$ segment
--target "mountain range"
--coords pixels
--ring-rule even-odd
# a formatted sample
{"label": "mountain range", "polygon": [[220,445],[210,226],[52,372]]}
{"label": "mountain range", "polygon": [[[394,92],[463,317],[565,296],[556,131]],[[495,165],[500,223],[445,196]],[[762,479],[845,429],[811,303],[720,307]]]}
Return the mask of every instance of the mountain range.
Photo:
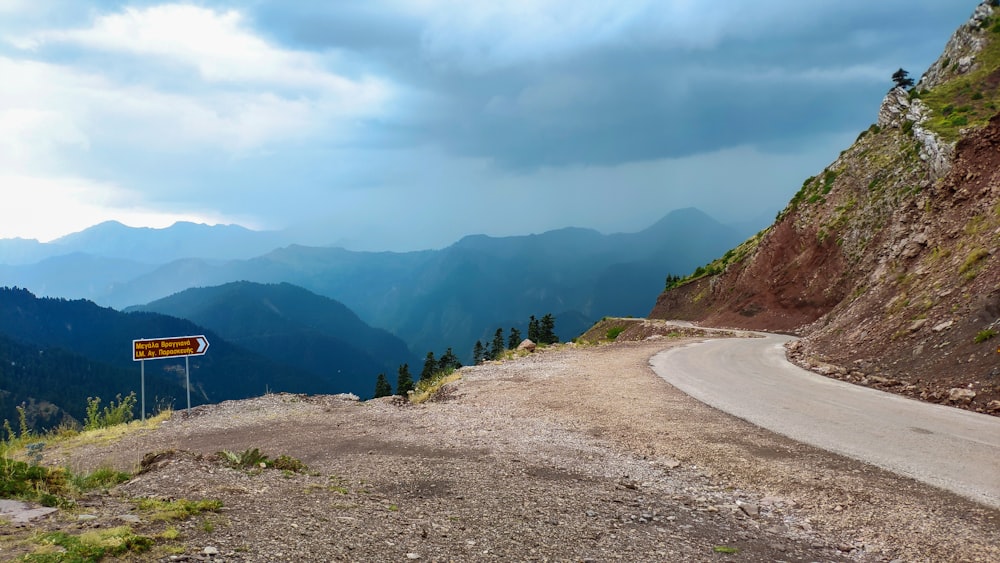
{"label": "mountain range", "polygon": [[405,363],[415,366],[418,359],[411,353],[404,342],[386,331],[370,327],[344,305],[287,283],[268,285],[245,282],[234,282],[220,286],[189,289],[143,306],[131,308],[127,312],[153,312],[190,320],[215,332],[230,342],[281,364],[291,366],[327,382],[331,389],[366,396],[373,391],[377,373],[395,374],[399,366]]}
{"label": "mountain range", "polygon": [[468,362],[476,339],[489,339],[497,327],[525,329],[529,316],[556,315],[556,332],[564,341],[576,336],[605,315],[643,315],[664,285],[665,276],[687,272],[741,240],[748,233],[725,226],[694,208],[674,211],[655,224],[639,232],[606,235],[590,229],[569,228],[532,235],[508,237],[469,236],[444,249],[409,252],[355,252],[337,248],[290,245],[250,258],[226,254],[228,248],[248,249],[254,244],[265,245],[273,234],[253,235],[244,246],[231,241],[252,232],[233,227],[177,225],[178,229],[132,229],[108,223],[45,245],[72,251],[33,263],[0,265],[0,283],[28,288],[42,295],[86,299],[118,309],[143,304],[195,287],[216,286],[236,281],[292,284],[345,304],[369,325],[382,328],[403,339],[417,356],[451,347]]}
{"label": "mountain range", "polygon": [[[13,407],[24,402],[55,405],[47,410],[51,416],[42,421],[51,425],[65,412],[80,421],[87,396],[99,396],[106,401],[117,395],[139,389],[140,366],[132,360],[132,341],[136,339],[205,334],[211,345],[211,353],[190,360],[193,404],[260,395],[267,391],[332,392],[332,386],[302,371],[278,364],[251,351],[235,346],[214,333],[186,320],[152,313],[124,313],[83,300],[39,298],[24,289],[0,288],[0,335],[18,358],[4,357],[0,371],[0,395],[4,396],[5,417]],[[161,402],[176,408],[186,405],[182,360],[159,360],[146,363],[147,406]],[[66,371],[66,366],[55,371],[67,375],[58,381],[50,380],[54,362],[32,359],[33,371],[26,373],[25,351],[38,358],[68,358],[87,369]],[[72,392],[76,388],[87,391],[83,394]]]}

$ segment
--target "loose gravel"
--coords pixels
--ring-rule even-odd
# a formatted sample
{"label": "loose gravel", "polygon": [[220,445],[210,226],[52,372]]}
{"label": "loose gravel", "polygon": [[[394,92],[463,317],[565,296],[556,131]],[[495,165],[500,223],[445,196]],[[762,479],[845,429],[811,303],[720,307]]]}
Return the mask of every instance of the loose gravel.
{"label": "loose gravel", "polygon": [[[73,533],[130,522],[135,532],[155,536],[172,525],[178,537],[158,540],[156,549],[138,560],[181,561],[911,561],[1000,561],[1000,513],[916,482],[776,436],[696,402],[657,378],[647,360],[661,349],[691,341],[681,338],[588,347],[559,347],[512,361],[462,369],[462,380],[446,386],[434,401],[414,406],[395,398],[361,402],[333,396],[274,395],[195,408],[188,416],[178,413],[153,433],[128,436],[116,444],[46,452],[45,462],[84,471],[103,466],[141,472],[132,481],[81,502],[80,507],[32,523],[32,530],[59,529]],[[168,523],[135,508],[132,498],[221,499],[223,510]],[[303,473],[267,469],[236,470],[224,465],[215,452],[257,448],[273,458],[283,454],[302,460],[309,469]],[[27,543],[7,542],[16,554],[25,552]],[[21,533],[0,526],[0,535]]]}

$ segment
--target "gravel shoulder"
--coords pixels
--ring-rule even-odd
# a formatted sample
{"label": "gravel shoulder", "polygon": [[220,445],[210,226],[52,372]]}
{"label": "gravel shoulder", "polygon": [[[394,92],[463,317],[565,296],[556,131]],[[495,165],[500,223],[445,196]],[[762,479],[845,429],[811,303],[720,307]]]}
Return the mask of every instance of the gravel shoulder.
{"label": "gravel shoulder", "polygon": [[[310,561],[484,561],[489,560],[572,561],[1000,561],[1000,512],[920,483],[783,438],[701,404],[665,383],[649,367],[650,356],[691,339],[659,339],[636,343],[551,349],[513,361],[463,369],[463,379],[446,387],[434,402],[413,406],[386,399],[360,403],[327,396],[274,395],[195,408],[188,417],[178,413],[153,433],[131,435],[113,445],[46,449],[44,462],[84,471],[107,466],[143,473],[106,493],[82,500],[79,507],[34,521],[27,529],[0,525],[0,547],[12,557],[27,551],[33,531],[57,528],[72,533],[129,522],[137,532],[154,536],[170,525],[180,534],[164,541],[140,560]],[[161,522],[134,508],[133,498],[221,499],[223,510],[172,523]],[[214,454],[221,450],[239,451],[255,447],[273,457],[283,454],[302,460],[310,469],[305,475],[271,470],[241,471],[224,467]]]}

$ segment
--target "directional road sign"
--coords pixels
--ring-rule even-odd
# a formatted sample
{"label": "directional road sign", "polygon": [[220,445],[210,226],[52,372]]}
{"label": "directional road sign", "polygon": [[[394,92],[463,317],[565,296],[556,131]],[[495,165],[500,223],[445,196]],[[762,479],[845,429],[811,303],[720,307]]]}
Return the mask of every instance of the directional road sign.
{"label": "directional road sign", "polygon": [[209,347],[209,343],[203,334],[194,336],[133,340],[133,361],[140,361],[204,355]]}

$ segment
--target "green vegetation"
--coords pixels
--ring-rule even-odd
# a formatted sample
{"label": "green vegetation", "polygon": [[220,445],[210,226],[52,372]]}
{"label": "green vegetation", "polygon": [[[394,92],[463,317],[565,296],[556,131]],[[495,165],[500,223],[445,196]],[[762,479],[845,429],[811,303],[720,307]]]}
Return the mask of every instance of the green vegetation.
{"label": "green vegetation", "polygon": [[493,340],[491,344],[489,353],[492,359],[498,359],[507,348],[505,344],[505,340],[502,328],[497,328],[495,332]]}
{"label": "green vegetation", "polygon": [[201,500],[195,501],[184,499],[168,500],[152,498],[142,498],[134,501],[137,509],[147,513],[150,520],[158,520],[167,521],[184,519],[207,512],[217,512],[224,506],[220,500]]}
{"label": "green vegetation", "polygon": [[822,194],[829,194],[838,175],[838,172],[832,170],[828,170],[824,173],[823,182]]}
{"label": "green vegetation", "polygon": [[665,291],[673,288],[679,286],[684,278],[681,276],[670,274],[668,274],[665,279]]}
{"label": "green vegetation", "polygon": [[267,468],[296,473],[306,472],[307,467],[299,460],[286,455],[281,455],[277,458],[271,459],[257,448],[249,448],[242,452],[234,452],[226,450],[218,452],[219,458],[228,466],[235,469],[267,469]]}
{"label": "green vegetation", "polygon": [[[728,251],[720,258],[704,266],[700,266],[690,275],[674,281],[672,286],[667,289],[678,287],[703,277],[721,274],[732,264],[742,263],[757,247],[771,228],[770,227],[759,232],[736,247]],[[695,303],[700,300],[700,296],[694,296]]]}
{"label": "green vegetation", "polygon": [[418,382],[412,394],[409,397],[411,403],[418,404],[426,401],[435,395],[446,384],[459,380],[461,376],[456,370],[445,370],[436,372],[428,379],[423,379]]}
{"label": "green vegetation", "polygon": [[[106,435],[114,432],[117,437],[129,432],[146,428],[149,424],[141,423],[128,424],[119,423],[115,426],[80,432],[59,428],[44,434],[35,433],[28,425],[24,407],[18,407],[20,431],[15,433],[8,420],[2,424],[6,435],[0,442],[0,498],[14,498],[37,502],[45,506],[71,506],[76,498],[90,490],[111,487],[129,480],[131,474],[104,467],[87,474],[74,474],[64,468],[52,468],[40,465],[47,443],[56,441],[60,442],[87,443],[104,440]],[[163,418],[158,418],[150,424],[158,423]]]}
{"label": "green vegetation", "polygon": [[[477,340],[473,350],[473,362],[478,365],[484,361],[501,359],[510,350],[515,350],[522,340],[520,331],[512,327],[510,335],[505,341],[502,328],[497,328],[490,345],[484,345],[482,341]],[[539,320],[532,314],[529,319],[527,338],[539,345],[546,345],[558,343],[559,339],[554,332],[555,318],[552,314],[546,314]],[[461,367],[456,358],[454,369]],[[441,365],[438,369],[443,370],[447,366]]]}
{"label": "green vegetation", "polygon": [[734,554],[739,553],[739,548],[722,545],[718,545],[713,548],[714,553]]}
{"label": "green vegetation", "polygon": [[134,391],[124,398],[119,394],[116,401],[112,401],[101,411],[100,406],[101,401],[100,397],[87,397],[86,420],[84,426],[84,430],[91,430],[110,427],[130,422],[134,419],[133,409],[137,402],[136,396]]}
{"label": "green vegetation", "polygon": [[409,392],[413,390],[414,386],[411,374],[410,375],[408,364],[405,363],[398,367],[398,372],[396,394],[406,397]]}
{"label": "green vegetation", "polygon": [[988,18],[987,22],[990,32],[986,35],[987,41],[985,47],[976,56],[976,69],[969,73],[955,78],[927,92],[920,92],[920,98],[933,111],[930,117],[923,125],[948,141],[956,141],[961,128],[982,126],[995,114],[1000,103],[1000,88],[996,81],[988,78],[1000,67],[1000,22]]}
{"label": "green vegetation", "polygon": [[[148,537],[135,534],[129,526],[91,531],[78,535],[73,535],[60,531],[40,534],[34,541],[42,547],[41,551],[24,556],[23,561],[34,563],[54,563],[61,562],[84,563],[98,562],[105,557],[115,557],[143,553],[152,548],[154,540]],[[58,551],[52,550],[55,546],[62,549]]]}
{"label": "green vegetation", "polygon": [[249,448],[243,452],[234,452],[226,450],[218,452],[218,456],[222,459],[222,461],[232,468],[237,469],[246,469],[260,467],[263,463],[265,468],[268,457],[260,452],[258,448]]}
{"label": "green vegetation", "polygon": [[963,263],[959,268],[958,273],[964,275],[966,279],[971,279],[975,277],[978,272],[978,266],[981,261],[990,255],[988,251],[982,248],[977,248],[972,250]]}
{"label": "green vegetation", "polygon": [[106,489],[122,483],[126,482],[132,478],[131,474],[124,472],[120,472],[111,468],[100,468],[87,475],[77,475],[71,476],[71,482],[75,488],[79,490]]}
{"label": "green vegetation", "polygon": [[376,381],[374,393],[375,398],[390,396],[393,394],[391,385],[388,382],[384,373],[379,373]]}
{"label": "green vegetation", "polygon": [[530,316],[528,330],[528,338],[537,344],[554,344],[559,342],[558,337],[554,334],[555,319],[552,314],[546,314],[540,320],[536,320],[534,316]]}
{"label": "green vegetation", "polygon": [[615,326],[607,330],[606,334],[606,338],[612,341],[616,340],[621,333],[626,329],[622,326]]}
{"label": "green vegetation", "polygon": [[420,381],[431,379],[438,368],[438,363],[433,352],[434,351],[429,351],[426,356],[420,376]]}
{"label": "green vegetation", "polygon": [[986,330],[979,331],[975,337],[974,340],[975,343],[982,343],[993,338],[999,333],[993,329],[984,329]]}
{"label": "green vegetation", "polygon": [[507,348],[510,349],[516,349],[519,345],[522,340],[521,332],[516,328],[512,327],[509,333]]}
{"label": "green vegetation", "polygon": [[914,80],[909,77],[909,72],[900,67],[892,76],[892,79],[896,87],[903,88],[910,88],[914,86]]}

